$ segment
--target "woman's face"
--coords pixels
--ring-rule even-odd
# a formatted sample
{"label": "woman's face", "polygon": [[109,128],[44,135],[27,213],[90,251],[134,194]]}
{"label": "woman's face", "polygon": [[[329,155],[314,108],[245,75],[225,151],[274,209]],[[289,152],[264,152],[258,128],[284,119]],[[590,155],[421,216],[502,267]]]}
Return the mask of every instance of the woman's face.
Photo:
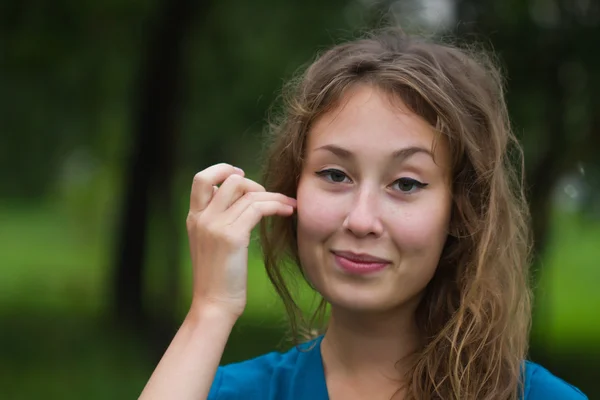
{"label": "woman's face", "polygon": [[306,148],[306,157],[297,192],[297,231],[299,255],[304,272],[309,281],[332,305],[358,311],[387,311],[420,299],[420,295],[434,274],[447,236],[451,205],[449,158],[447,145],[440,139],[434,149],[435,132],[427,122],[407,109],[403,103],[370,86],[363,85],[352,88],[336,109],[317,120],[310,131]]}

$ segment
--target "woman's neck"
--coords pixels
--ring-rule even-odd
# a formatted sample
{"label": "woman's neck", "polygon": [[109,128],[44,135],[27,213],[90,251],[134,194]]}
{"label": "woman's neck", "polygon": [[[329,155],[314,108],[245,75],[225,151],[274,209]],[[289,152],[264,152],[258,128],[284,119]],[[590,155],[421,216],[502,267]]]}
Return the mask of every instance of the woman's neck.
{"label": "woman's neck", "polygon": [[414,307],[404,307],[393,312],[377,314],[352,312],[332,306],[331,316],[321,348],[325,372],[329,379],[333,376],[354,379],[377,379],[382,378],[395,380],[397,384],[406,371],[406,363],[402,362],[419,348],[420,343],[418,330],[414,318]]}

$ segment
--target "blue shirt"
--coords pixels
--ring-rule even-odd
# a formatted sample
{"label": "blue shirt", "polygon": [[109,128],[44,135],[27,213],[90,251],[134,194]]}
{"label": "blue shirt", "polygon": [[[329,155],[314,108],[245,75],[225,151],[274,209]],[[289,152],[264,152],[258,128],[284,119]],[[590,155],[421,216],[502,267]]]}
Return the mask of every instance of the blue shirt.
{"label": "blue shirt", "polygon": [[[295,347],[285,353],[272,352],[247,361],[219,367],[207,400],[231,400],[235,399],[254,400],[298,400],[302,399],[317,400],[328,400],[328,395],[320,349],[321,336],[311,342],[302,345],[304,352]],[[525,400],[587,400],[586,396],[576,388],[557,377],[541,366],[532,362],[525,361]]]}

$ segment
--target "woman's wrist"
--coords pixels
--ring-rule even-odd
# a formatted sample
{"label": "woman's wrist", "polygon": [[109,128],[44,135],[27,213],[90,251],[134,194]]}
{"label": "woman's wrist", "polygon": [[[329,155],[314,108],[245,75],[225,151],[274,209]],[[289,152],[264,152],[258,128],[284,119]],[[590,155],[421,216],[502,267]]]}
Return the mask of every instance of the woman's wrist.
{"label": "woman's wrist", "polygon": [[239,318],[236,314],[231,312],[224,307],[208,302],[193,302],[186,317],[186,321],[194,326],[198,325],[207,326],[221,327],[225,329],[231,330]]}

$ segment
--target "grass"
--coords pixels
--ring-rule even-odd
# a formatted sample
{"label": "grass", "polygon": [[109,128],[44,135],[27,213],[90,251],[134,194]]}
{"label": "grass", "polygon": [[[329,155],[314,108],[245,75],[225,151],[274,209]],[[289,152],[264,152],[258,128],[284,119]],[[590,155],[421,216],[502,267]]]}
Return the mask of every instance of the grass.
{"label": "grass", "polygon": [[600,280],[600,222],[567,215],[558,215],[554,218],[550,245],[542,262],[540,280],[536,293],[539,307],[536,311],[536,333],[548,346],[567,345],[574,343],[590,343],[600,347],[600,321],[597,317],[600,304],[600,292],[597,288],[597,284]]}
{"label": "grass", "polygon": [[[0,350],[0,383],[4,398],[11,399],[47,398],[76,399],[134,398],[139,393],[155,364],[134,335],[109,328],[103,321],[111,259],[109,223],[102,227],[77,223],[66,213],[51,206],[16,206],[0,205],[0,340],[4,344]],[[600,281],[600,223],[566,215],[557,215],[554,219],[551,244],[543,263],[533,337],[551,352],[571,352],[573,348],[589,353],[590,346],[599,349],[600,325],[596,316],[600,293],[594,286]],[[223,363],[249,358],[273,349],[283,335],[282,310],[266,277],[255,247],[251,251],[249,270],[249,295],[247,311],[233,332]],[[185,242],[182,246],[182,289],[187,293],[191,268]]]}

